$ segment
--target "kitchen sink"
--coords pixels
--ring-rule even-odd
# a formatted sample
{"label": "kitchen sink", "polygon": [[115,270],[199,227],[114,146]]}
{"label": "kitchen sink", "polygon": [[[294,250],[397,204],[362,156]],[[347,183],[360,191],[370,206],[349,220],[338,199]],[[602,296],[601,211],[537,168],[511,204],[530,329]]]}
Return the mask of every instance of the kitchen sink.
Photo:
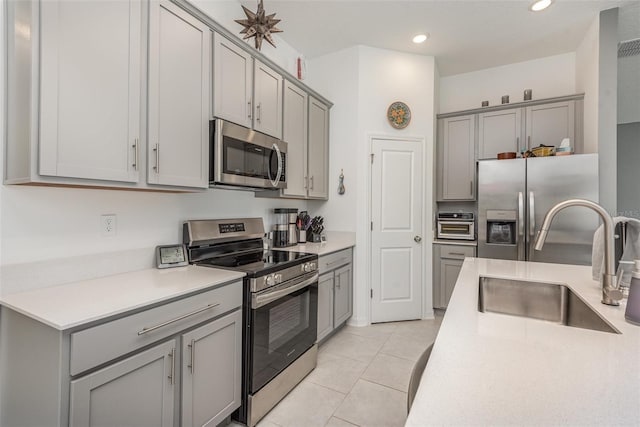
{"label": "kitchen sink", "polygon": [[483,312],[489,312],[529,318],[553,322],[568,326],[619,334],[620,332],[611,325],[587,304],[567,286],[560,284],[509,279],[481,276],[479,280],[479,294],[478,311]]}

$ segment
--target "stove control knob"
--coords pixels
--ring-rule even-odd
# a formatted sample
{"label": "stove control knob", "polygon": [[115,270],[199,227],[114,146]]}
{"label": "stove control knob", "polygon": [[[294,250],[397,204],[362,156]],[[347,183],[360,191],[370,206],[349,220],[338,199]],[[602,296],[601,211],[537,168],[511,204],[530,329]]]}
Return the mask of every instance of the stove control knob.
{"label": "stove control knob", "polygon": [[317,264],[315,262],[311,262],[310,265],[310,269],[311,271],[315,271],[317,268]]}
{"label": "stove control knob", "polygon": [[265,277],[265,284],[268,286],[273,286],[275,283],[275,279],[274,274],[270,274]]}
{"label": "stove control knob", "polygon": [[279,284],[282,283],[282,275],[280,274],[275,274],[274,277],[275,284]]}
{"label": "stove control knob", "polygon": [[303,266],[304,273],[305,272],[309,272],[311,271],[310,264],[311,263],[305,263]]}

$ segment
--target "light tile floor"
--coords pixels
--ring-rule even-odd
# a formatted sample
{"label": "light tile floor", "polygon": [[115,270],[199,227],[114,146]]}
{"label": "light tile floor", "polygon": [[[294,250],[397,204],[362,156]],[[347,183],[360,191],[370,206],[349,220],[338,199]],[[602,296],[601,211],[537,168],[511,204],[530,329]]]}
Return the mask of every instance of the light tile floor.
{"label": "light tile floor", "polygon": [[388,427],[403,426],[406,419],[406,405],[409,380],[414,363],[422,353],[436,338],[442,319],[440,315],[434,320],[426,320],[377,324],[365,327],[344,327],[320,347],[317,367],[259,423],[257,427]]}

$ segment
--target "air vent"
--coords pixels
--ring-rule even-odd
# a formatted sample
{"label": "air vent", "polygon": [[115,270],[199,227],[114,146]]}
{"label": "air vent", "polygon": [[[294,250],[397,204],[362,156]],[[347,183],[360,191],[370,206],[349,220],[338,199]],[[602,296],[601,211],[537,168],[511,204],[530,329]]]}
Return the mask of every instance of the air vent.
{"label": "air vent", "polygon": [[634,56],[640,54],[640,38],[636,39],[630,40],[618,43],[618,57],[625,57]]}

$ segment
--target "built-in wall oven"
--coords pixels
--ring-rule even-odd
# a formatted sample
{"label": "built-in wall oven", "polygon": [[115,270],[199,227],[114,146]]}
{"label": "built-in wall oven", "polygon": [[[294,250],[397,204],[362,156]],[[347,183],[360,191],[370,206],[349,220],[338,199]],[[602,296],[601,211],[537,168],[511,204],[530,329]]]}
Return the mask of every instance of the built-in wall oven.
{"label": "built-in wall oven", "polygon": [[281,140],[221,119],[210,120],[210,169],[209,180],[211,186],[222,186],[243,187],[261,189],[286,189],[287,144]]}
{"label": "built-in wall oven", "polygon": [[261,218],[244,219],[187,221],[184,226],[184,241],[188,245],[190,261],[198,265],[230,269],[245,272],[243,303],[243,316],[245,327],[243,333],[243,363],[242,406],[234,415],[235,419],[252,427],[315,367],[317,352],[316,340],[317,336],[318,268],[317,255],[311,254],[263,249],[264,226]]}
{"label": "built-in wall oven", "polygon": [[470,212],[439,212],[437,215],[437,238],[440,239],[463,240],[475,240],[475,222],[474,213]]}

